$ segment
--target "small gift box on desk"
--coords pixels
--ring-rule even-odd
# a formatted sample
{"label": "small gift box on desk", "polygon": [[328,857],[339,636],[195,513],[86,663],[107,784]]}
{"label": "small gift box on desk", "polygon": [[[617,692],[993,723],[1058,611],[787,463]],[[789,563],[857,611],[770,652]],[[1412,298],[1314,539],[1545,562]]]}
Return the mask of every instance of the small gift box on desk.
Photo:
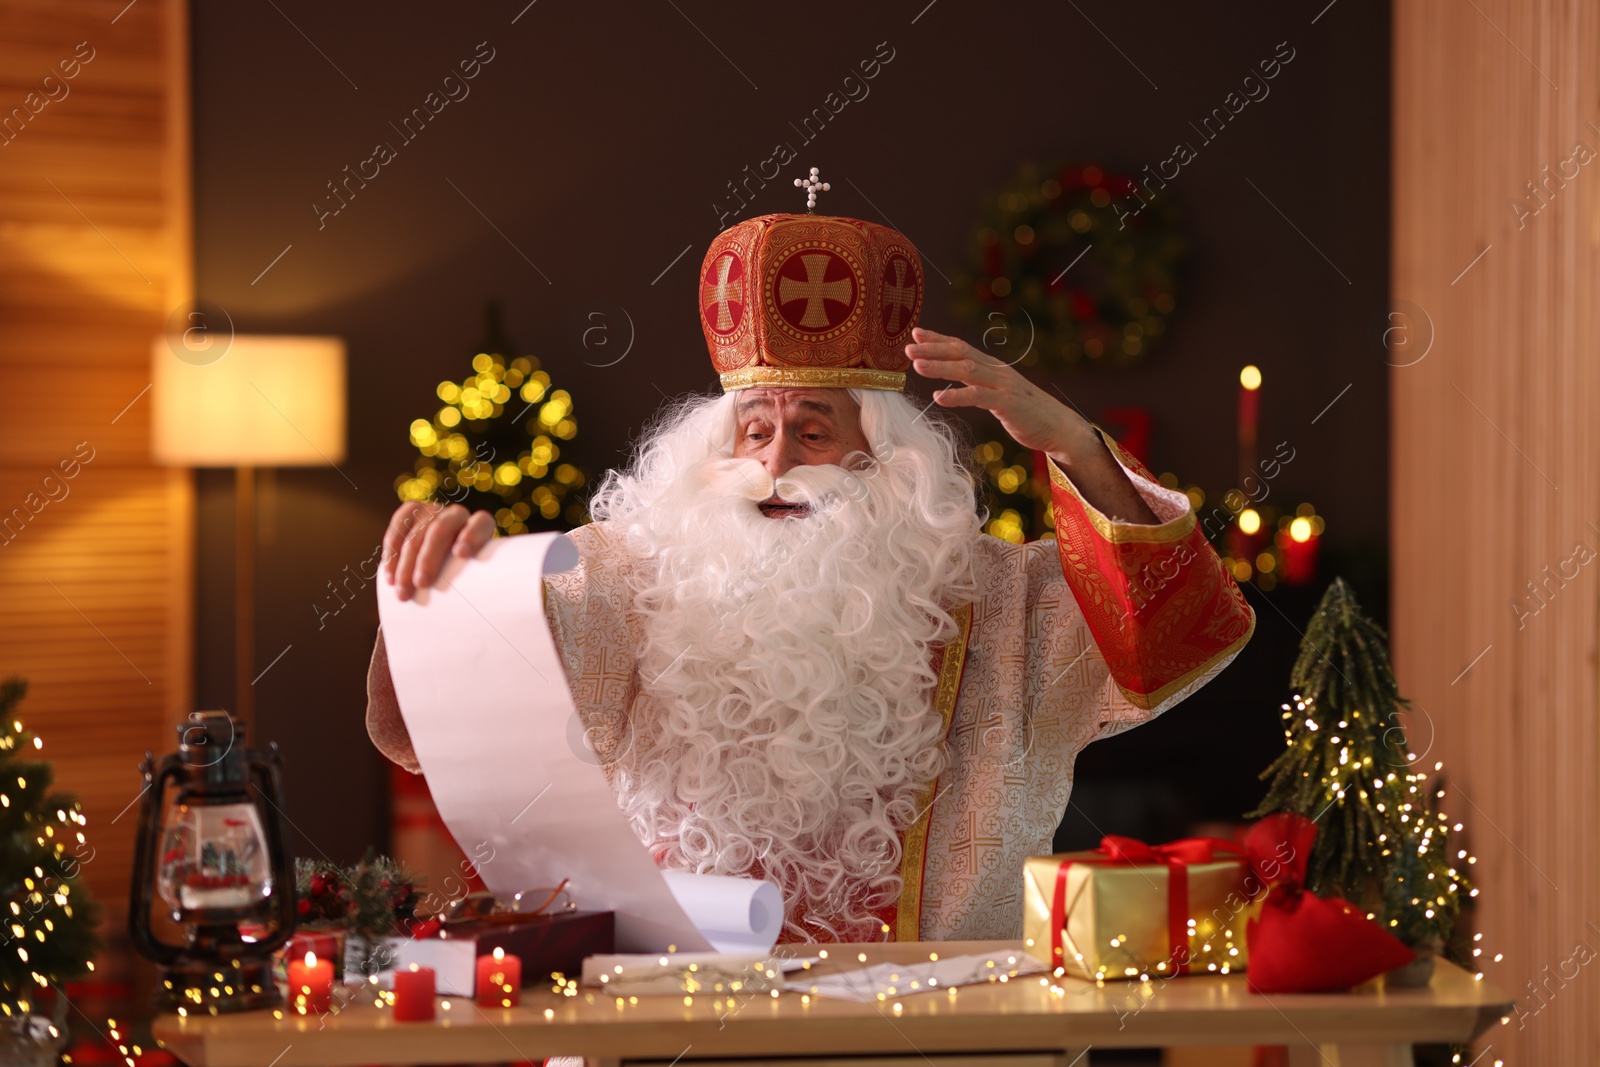
{"label": "small gift box on desk", "polygon": [[1030,952],[1060,974],[1093,980],[1143,975],[1167,977],[1185,973],[1226,973],[1246,967],[1246,921],[1257,913],[1266,886],[1253,872],[1242,848],[1217,838],[1194,838],[1155,846],[1127,837],[1107,836],[1096,850],[1029,858],[1024,867],[1024,936]]}
{"label": "small gift box on desk", "polygon": [[476,995],[477,959],[499,949],[521,961],[522,985],[548,984],[552,973],[580,974],[585,957],[614,952],[614,912],[572,911],[505,923],[476,922],[445,924],[438,937],[398,941],[396,967],[402,968],[414,963],[434,969],[439,995]]}
{"label": "small gift box on desk", "polygon": [[441,923],[432,921],[419,929],[419,937],[386,939],[387,966],[377,974],[380,987],[390,984],[393,972],[415,965],[433,970],[438,994],[447,996],[475,996],[479,957],[492,956],[497,948],[520,964],[520,985],[545,984],[553,973],[578,974],[586,957],[614,952],[614,913],[609,911],[579,911],[565,897],[562,886],[552,890],[531,891],[504,903],[487,894],[475,894],[455,903]]}

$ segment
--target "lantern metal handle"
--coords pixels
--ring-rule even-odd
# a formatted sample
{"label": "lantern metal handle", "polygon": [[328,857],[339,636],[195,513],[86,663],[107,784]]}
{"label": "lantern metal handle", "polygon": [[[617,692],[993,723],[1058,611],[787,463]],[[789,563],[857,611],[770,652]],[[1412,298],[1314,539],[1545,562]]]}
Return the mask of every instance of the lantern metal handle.
{"label": "lantern metal handle", "polygon": [[153,903],[154,883],[151,860],[156,852],[153,837],[161,832],[159,815],[165,794],[167,780],[177,776],[185,767],[178,753],[166,754],[157,765],[153,763],[153,754],[148,751],[141,767],[145,783],[135,845],[131,900],[128,922],[128,934],[141,952],[158,964],[171,965],[178,961],[181,947],[166,943],[155,937],[149,927],[149,913]]}

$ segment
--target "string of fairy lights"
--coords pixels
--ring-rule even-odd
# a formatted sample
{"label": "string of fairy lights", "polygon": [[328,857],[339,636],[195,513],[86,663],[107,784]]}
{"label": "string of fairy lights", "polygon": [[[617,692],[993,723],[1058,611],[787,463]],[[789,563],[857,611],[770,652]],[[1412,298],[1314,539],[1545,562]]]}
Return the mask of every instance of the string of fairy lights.
{"label": "string of fairy lights", "polygon": [[[82,937],[63,954],[55,949],[59,924],[78,933],[72,897],[74,886],[58,871],[69,859],[66,852],[70,843],[84,844],[87,821],[75,799],[55,798],[54,819],[38,827],[33,837],[35,846],[47,850],[46,860],[58,869],[47,872],[39,862],[20,878],[20,890],[10,894],[0,919],[13,940],[13,955],[27,973],[26,987],[8,978],[0,991],[0,1010],[5,1016],[26,1015],[32,1010],[31,990],[49,988],[64,975],[94,969],[91,940]],[[35,824],[37,806],[52,799],[42,796],[49,777],[41,772],[31,787],[27,775],[14,775],[15,786],[0,782],[0,810],[18,809],[26,826]],[[0,737],[0,752],[11,754],[23,749],[43,750],[43,739],[27,733],[20,721],[12,720],[10,732]],[[50,820],[51,813],[45,809],[43,819]]]}
{"label": "string of fairy lights", "polygon": [[[1402,824],[1421,828],[1415,847],[1419,859],[1448,848],[1449,833],[1462,833],[1466,826],[1436,807],[1447,795],[1442,783],[1443,761],[1433,762],[1431,804],[1423,801],[1430,794],[1428,774],[1411,770],[1420,758],[1406,747],[1404,768],[1399,771],[1375,771],[1371,755],[1352,760],[1349,747],[1337,747],[1337,761],[1327,766],[1321,782],[1328,805],[1343,801],[1352,789],[1363,803],[1370,802],[1380,814],[1392,808]],[[1387,924],[1396,933],[1408,923],[1404,912],[1394,914],[1396,904],[1409,909],[1426,924],[1445,911],[1453,915],[1461,906],[1462,898],[1475,899],[1480,890],[1471,884],[1463,868],[1475,865],[1478,858],[1467,849],[1457,847],[1453,862],[1444,867],[1450,883],[1426,892],[1408,885],[1405,877],[1397,877],[1386,895],[1390,913]],[[1295,740],[1288,724],[1301,723],[1314,734],[1320,727],[1310,715],[1311,701],[1296,693],[1291,702],[1281,705],[1287,743]],[[1473,980],[1484,981],[1482,931],[1472,935]],[[1391,857],[1398,844],[1381,832],[1377,837],[1381,857]],[[1335,726],[1345,731],[1362,712],[1353,710]],[[1505,954],[1497,951],[1491,958],[1496,965],[1504,961]],[[1330,746],[1341,746],[1341,737],[1329,737]],[[1367,911],[1367,918],[1380,921],[1377,911]],[[1451,1063],[1463,1063],[1461,1053],[1455,1053]],[[1512,1016],[1503,1016],[1500,1024],[1508,1025]],[[1503,1067],[1503,1060],[1495,1059],[1493,1067]],[[1434,880],[1433,871],[1423,881]]]}

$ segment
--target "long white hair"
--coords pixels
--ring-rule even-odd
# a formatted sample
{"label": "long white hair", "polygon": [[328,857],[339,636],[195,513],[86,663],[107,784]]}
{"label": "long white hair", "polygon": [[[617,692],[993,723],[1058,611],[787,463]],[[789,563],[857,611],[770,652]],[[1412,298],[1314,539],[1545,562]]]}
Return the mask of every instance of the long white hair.
{"label": "long white hair", "polygon": [[[933,708],[937,650],[957,633],[951,609],[976,597],[970,558],[981,524],[958,430],[895,393],[853,390],[870,455],[853,454],[840,466],[802,466],[775,480],[754,460],[732,458],[736,434],[735,395],[691,399],[665,414],[648,432],[630,469],[608,473],[590,504],[593,516],[622,530],[638,564],[632,592],[646,641],[638,656],[639,699],[633,708],[635,744],[613,768],[622,806],[663,867],[701,872],[764,875],[784,889],[788,936],[824,940],[876,940],[881,910],[900,894],[901,831],[921,814],[927,788],[945,766],[944,724]],[[803,518],[767,518],[754,505],[777,494],[811,506]]]}

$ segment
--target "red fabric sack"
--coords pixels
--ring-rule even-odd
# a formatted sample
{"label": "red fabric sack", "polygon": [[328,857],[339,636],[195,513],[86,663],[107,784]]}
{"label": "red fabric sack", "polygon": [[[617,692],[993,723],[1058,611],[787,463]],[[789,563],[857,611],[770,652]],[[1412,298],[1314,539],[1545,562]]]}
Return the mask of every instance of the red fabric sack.
{"label": "red fabric sack", "polygon": [[1321,898],[1305,890],[1303,886],[1317,824],[1302,815],[1283,812],[1264,818],[1248,831],[1243,843],[1256,874],[1271,886],[1258,917],[1247,924],[1249,986],[1258,993],[1330,992],[1346,990],[1413,960],[1414,953],[1381,926],[1351,904],[1339,898]]}

